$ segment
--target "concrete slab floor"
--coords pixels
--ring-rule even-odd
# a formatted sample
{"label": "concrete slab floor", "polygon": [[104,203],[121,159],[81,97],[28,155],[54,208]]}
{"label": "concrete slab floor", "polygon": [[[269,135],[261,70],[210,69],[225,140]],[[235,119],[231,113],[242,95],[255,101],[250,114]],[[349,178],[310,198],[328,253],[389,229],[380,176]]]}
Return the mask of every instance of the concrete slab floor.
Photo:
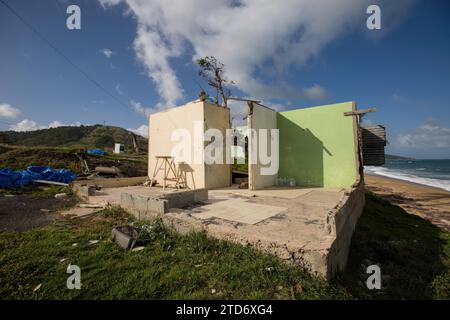
{"label": "concrete slab floor", "polygon": [[[224,234],[231,237],[290,245],[310,249],[325,248],[328,244],[325,229],[326,218],[327,212],[335,208],[344,195],[346,189],[310,188],[295,188],[273,187],[261,190],[249,190],[232,187],[209,191],[209,199],[206,204],[184,209],[172,208],[167,214],[173,217],[186,220],[193,224],[208,225],[213,233]],[[119,205],[121,193],[154,197],[178,191],[167,187],[165,191],[158,187],[130,186],[132,187],[106,188],[89,197],[89,203],[104,205],[108,204]]]}
{"label": "concrete slab floor", "polygon": [[234,222],[249,224],[255,224],[281,213],[287,209],[282,207],[258,204],[250,202],[246,198],[228,199],[226,197],[219,201],[215,201],[202,206],[203,212],[197,213],[193,213],[193,216],[197,218],[204,219],[218,218]]}
{"label": "concrete slab floor", "polygon": [[[209,190],[207,203],[193,204],[183,208],[170,208],[168,212],[162,215],[163,219],[182,233],[192,230],[204,230],[213,237],[245,244],[250,244],[258,248],[275,254],[284,259],[305,265],[313,271],[323,275],[327,275],[329,254],[337,235],[329,230],[329,226],[335,224],[334,220],[337,212],[347,201],[350,189],[308,188],[288,188],[274,187],[267,189],[253,191],[235,188]],[[89,198],[92,204],[120,204],[121,193],[141,196],[158,197],[178,190],[153,187],[134,186],[136,187],[107,188]],[[147,218],[158,214],[148,212]]]}
{"label": "concrete slab floor", "polygon": [[[344,188],[339,191],[321,188],[307,190],[306,195],[302,189],[284,190],[288,193],[298,192],[298,197],[294,198],[290,194],[287,198],[282,195],[283,189],[273,193],[277,196],[259,195],[248,199],[248,190],[242,190],[241,197],[236,190],[224,193],[224,189],[216,190],[210,190],[208,204],[187,209],[171,209],[167,215],[186,220],[192,223],[206,224],[208,229],[213,235],[250,241],[273,243],[290,247],[309,249],[326,249],[329,245],[330,240],[325,229],[327,213],[335,208],[343,197],[345,192]],[[216,217],[209,207],[209,205],[217,203],[227,207],[230,217],[238,215],[241,210],[242,201],[235,201],[240,198],[249,203],[281,208],[278,213],[269,217],[255,224],[247,224]],[[226,217],[221,211],[220,216]],[[204,216],[210,216],[206,221]],[[266,194],[260,192],[254,194]]]}
{"label": "concrete slab floor", "polygon": [[[274,190],[263,190],[250,192],[246,190],[210,190],[208,204],[185,209],[171,209],[166,215],[171,221],[172,225],[180,230],[205,230],[213,237],[245,244],[250,244],[260,249],[273,253],[284,259],[304,266],[322,275],[327,275],[328,261],[328,255],[337,236],[327,231],[327,217],[331,211],[335,211],[346,197],[347,190],[319,188],[305,190],[300,188],[294,189],[280,189]],[[268,216],[261,217],[255,224],[233,221],[242,211],[242,202],[262,206],[268,206],[281,209]],[[215,213],[210,210],[217,204],[227,208],[228,212]],[[255,218],[261,211],[257,210],[251,218]],[[249,193],[256,195],[249,197]]]}
{"label": "concrete slab floor", "polygon": [[[287,187],[283,187],[275,186],[259,190],[238,189],[238,185],[234,185],[228,188],[214,189],[214,193],[221,193],[234,194],[240,196],[252,197],[257,196],[263,196],[276,197],[290,199],[294,199],[307,194],[314,190],[317,190],[317,188],[311,188],[293,187],[295,188]],[[342,189],[338,188],[332,190],[331,188],[326,190],[335,191],[341,191]]]}

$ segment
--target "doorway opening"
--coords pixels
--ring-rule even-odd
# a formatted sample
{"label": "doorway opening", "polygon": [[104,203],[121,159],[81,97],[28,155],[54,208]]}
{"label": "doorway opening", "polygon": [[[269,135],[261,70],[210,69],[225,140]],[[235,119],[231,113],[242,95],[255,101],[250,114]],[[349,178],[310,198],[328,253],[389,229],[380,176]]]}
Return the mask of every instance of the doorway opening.
{"label": "doorway opening", "polygon": [[232,184],[235,185],[242,189],[248,189],[249,186],[248,181],[249,174],[248,157],[248,145],[247,126],[237,126],[232,128],[233,132],[233,143],[232,147],[231,154],[233,160],[233,164],[231,165],[232,177]]}

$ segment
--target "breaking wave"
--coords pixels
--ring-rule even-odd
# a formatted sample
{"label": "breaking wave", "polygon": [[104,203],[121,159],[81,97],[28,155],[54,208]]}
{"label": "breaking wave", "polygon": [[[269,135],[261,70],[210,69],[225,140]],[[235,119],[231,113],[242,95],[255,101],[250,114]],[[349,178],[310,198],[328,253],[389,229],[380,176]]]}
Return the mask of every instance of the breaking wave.
{"label": "breaking wave", "polygon": [[421,177],[408,173],[383,167],[366,166],[364,169],[366,173],[371,174],[383,176],[387,177],[406,181],[428,186],[439,188],[450,192],[450,180],[430,178],[428,177]]}

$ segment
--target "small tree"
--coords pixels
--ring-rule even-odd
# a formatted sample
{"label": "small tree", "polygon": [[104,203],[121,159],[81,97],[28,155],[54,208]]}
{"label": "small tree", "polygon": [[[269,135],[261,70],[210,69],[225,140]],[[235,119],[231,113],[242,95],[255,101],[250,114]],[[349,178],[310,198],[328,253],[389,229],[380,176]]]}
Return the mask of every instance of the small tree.
{"label": "small tree", "polygon": [[196,61],[200,68],[199,76],[203,78],[207,83],[210,86],[216,91],[216,103],[219,104],[219,97],[221,100],[221,105],[227,108],[227,103],[228,99],[231,95],[231,91],[228,86],[235,84],[230,80],[226,80],[223,75],[224,69],[224,64],[219,61],[213,56],[207,56]]}

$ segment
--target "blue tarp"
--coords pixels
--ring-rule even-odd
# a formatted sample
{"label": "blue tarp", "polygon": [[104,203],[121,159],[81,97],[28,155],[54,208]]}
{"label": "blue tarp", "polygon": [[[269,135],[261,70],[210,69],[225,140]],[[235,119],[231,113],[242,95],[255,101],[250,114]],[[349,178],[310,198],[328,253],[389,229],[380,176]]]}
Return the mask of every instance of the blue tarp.
{"label": "blue tarp", "polygon": [[6,169],[0,169],[0,188],[5,188],[10,189],[15,188],[19,188],[30,183],[31,183],[31,178],[23,172],[14,171],[8,168],[4,168]]}
{"label": "blue tarp", "polygon": [[54,169],[50,167],[34,166],[29,166],[26,170],[22,171],[14,171],[8,168],[0,169],[0,188],[15,189],[20,188],[31,183],[35,180],[41,180],[58,182],[65,183],[69,183],[75,180],[77,176],[76,174],[69,170],[63,169]]}
{"label": "blue tarp", "polygon": [[91,155],[107,155],[107,152],[104,151],[100,149],[88,149],[86,152]]}

